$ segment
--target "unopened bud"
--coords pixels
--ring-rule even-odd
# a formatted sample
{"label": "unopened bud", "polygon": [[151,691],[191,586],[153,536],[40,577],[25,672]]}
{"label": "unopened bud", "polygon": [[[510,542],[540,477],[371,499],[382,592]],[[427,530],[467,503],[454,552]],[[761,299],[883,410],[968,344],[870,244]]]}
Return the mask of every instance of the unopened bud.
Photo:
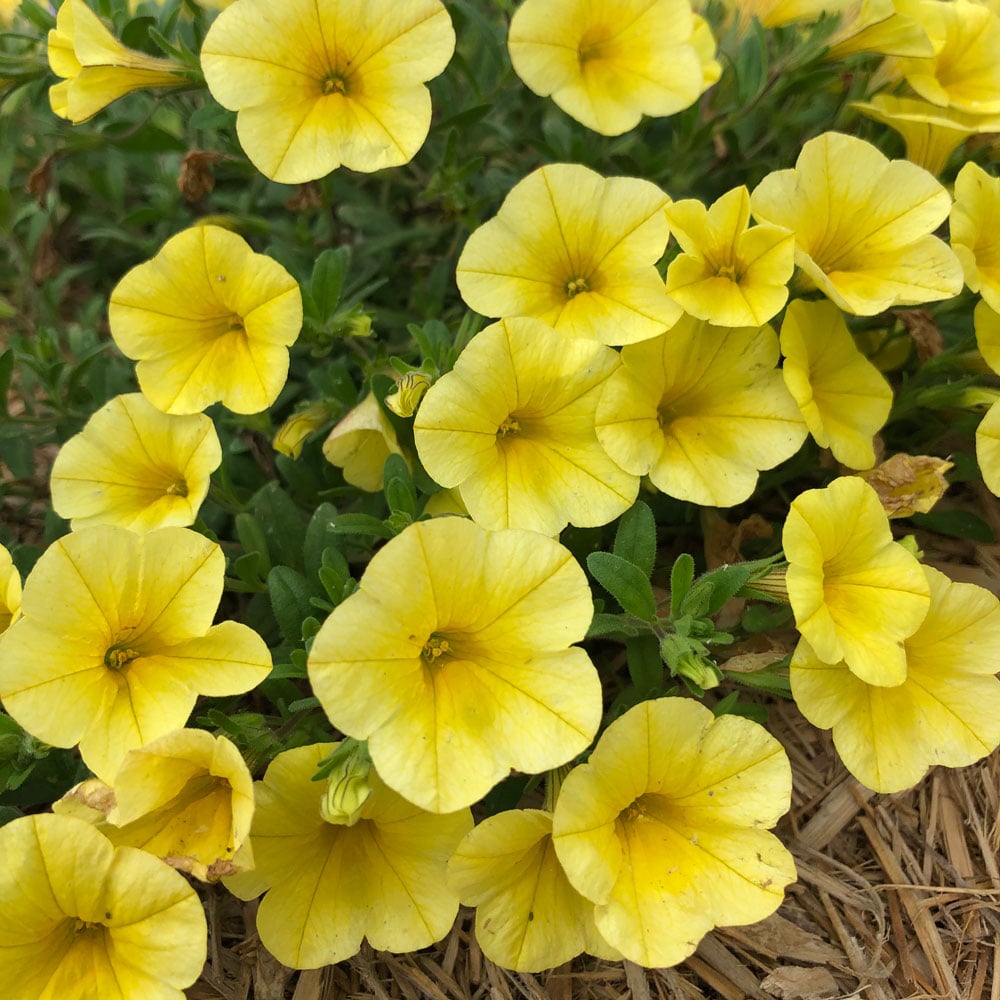
{"label": "unopened bud", "polygon": [[314,432],[330,420],[333,412],[328,403],[316,403],[305,409],[292,414],[279,429],[275,435],[272,444],[276,451],[292,459],[297,459],[301,453],[305,440]]}
{"label": "unopened bud", "polygon": [[677,675],[687,678],[704,691],[709,690],[719,685],[721,679],[719,669],[712,663],[692,652],[684,654],[679,658],[676,671]]}
{"label": "unopened bud", "polygon": [[405,373],[398,383],[395,392],[385,397],[385,405],[397,415],[404,418],[408,418],[414,415],[421,400],[431,384],[431,377],[423,372],[415,371]]}
{"label": "unopened bud", "polygon": [[353,826],[361,817],[361,811],[372,790],[369,780],[371,761],[364,744],[357,743],[353,749],[341,760],[328,777],[326,790],[320,804],[320,813],[325,822],[336,825]]}

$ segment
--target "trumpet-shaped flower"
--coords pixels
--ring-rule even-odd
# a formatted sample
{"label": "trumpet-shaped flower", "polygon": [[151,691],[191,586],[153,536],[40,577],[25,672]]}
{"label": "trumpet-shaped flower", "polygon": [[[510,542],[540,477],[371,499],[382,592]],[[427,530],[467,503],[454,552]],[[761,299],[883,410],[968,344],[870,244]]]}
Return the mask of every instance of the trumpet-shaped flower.
{"label": "trumpet-shaped flower", "polygon": [[948,193],[929,172],[905,160],[890,161],[869,142],[831,131],[805,143],[794,168],[767,174],[751,195],[751,211],[758,221],[785,227],[795,233],[796,263],[816,286],[846,312],[872,316],[894,305],[910,305],[949,298],[961,291],[962,277],[960,262],[944,242],[930,234],[947,216],[951,205]]}
{"label": "trumpet-shaped flower", "polygon": [[622,367],[609,378],[596,410],[596,430],[599,441],[617,464],[634,475],[648,475],[656,487],[673,497],[706,506],[729,507],[746,500],[754,490],[759,470],[772,468],[795,453],[807,436],[806,426],[776,367],[779,341],[771,328],[716,328],[686,316],[674,328],[661,337],[622,349]]}
{"label": "trumpet-shaped flower", "polygon": [[1000,15],[986,5],[968,0],[923,0],[907,9],[926,30],[935,50],[931,58],[901,58],[894,61],[894,68],[921,97],[935,104],[977,114],[1000,114],[1000,60],[996,57],[1000,49]]}
{"label": "trumpet-shaped flower", "polygon": [[714,58],[714,39],[706,65],[694,41],[695,20],[688,0],[524,0],[512,18],[507,42],[514,71],[535,94],[550,97],[564,112],[594,131],[613,137],[636,127],[643,114],[658,117],[671,115],[692,105],[703,91],[718,79],[720,69]]}
{"label": "trumpet-shaped flower", "polygon": [[535,774],[561,765],[590,745],[602,712],[601,682],[585,651],[570,644],[583,639],[594,610],[585,575],[566,548],[545,536],[522,530],[488,532],[466,519],[445,517],[413,524],[378,551],[368,565],[357,592],[338,605],[324,623],[311,648],[308,669],[312,688],[335,727],[352,738],[367,739],[371,757],[383,781],[419,807],[446,813],[476,802],[513,769]]}
{"label": "trumpet-shaped flower", "polygon": [[[994,312],[1000,312],[1000,177],[992,177],[976,164],[970,162],[963,166],[955,181],[955,199],[950,218],[951,245],[962,264],[966,283],[971,290],[978,292]],[[991,367],[1000,371],[1000,358]],[[1000,119],[994,124],[1000,132]]]}
{"label": "trumpet-shaped flower", "polygon": [[0,635],[5,631],[19,615],[21,600],[21,580],[18,572],[6,547],[0,545]]}
{"label": "trumpet-shaped flower", "polygon": [[907,159],[937,176],[944,170],[953,152],[973,134],[1000,131],[1000,115],[985,116],[937,106],[921,99],[899,98],[877,93],[869,102],[852,102],[851,106],[863,114],[896,130],[904,139]]}
{"label": "trumpet-shaped flower", "polygon": [[427,813],[398,796],[370,771],[370,792],[353,823],[330,821],[323,812],[325,783],[311,780],[321,762],[338,744],[319,744],[292,749],[276,756],[255,788],[257,804],[251,835],[256,868],[225,880],[226,887],[245,900],[266,892],[257,912],[257,928],[264,945],[285,965],[295,968],[318,968],[356,955],[365,937],[374,949],[406,952],[429,946],[449,932],[458,910],[458,897],[447,887],[445,875],[448,857],[473,824],[468,809],[442,815]]}
{"label": "trumpet-shaped flower", "polygon": [[11,1000],[183,1000],[184,990],[198,978],[206,957],[207,926],[202,904],[184,877],[144,851],[126,847],[116,848],[100,832],[77,818],[42,813],[15,819],[0,830],[0,963],[0,994]]}
{"label": "trumpet-shaped flower", "polygon": [[422,146],[431,122],[431,100],[425,82],[441,74],[451,57],[456,39],[447,10],[439,0],[289,0],[277,12],[268,0],[250,0],[224,9],[209,30],[201,50],[201,63],[210,92],[221,105],[237,112],[237,136],[248,157],[265,176],[282,183],[299,183],[324,177],[338,166],[368,172],[409,162]]}
{"label": "trumpet-shaped flower", "polygon": [[137,847],[160,857],[173,867],[210,882],[254,865],[247,841],[254,809],[253,780],[239,750],[224,736],[214,737],[204,730],[179,729],[127,753],[111,787],[98,779],[89,779],[74,788],[53,806],[54,811],[68,813],[95,822],[114,845]]}
{"label": "trumpet-shaped flower", "polygon": [[266,644],[251,628],[233,621],[212,625],[222,592],[225,560],[219,546],[187,528],[165,528],[142,535],[112,526],[97,526],[60,538],[41,556],[25,583],[20,617],[0,638],[0,695],[8,712],[30,733],[56,747],[79,745],[85,764],[101,779],[110,783],[128,752],[184,725],[198,694],[221,696],[245,692],[264,679],[272,666]]}
{"label": "trumpet-shaped flower", "polygon": [[840,24],[828,41],[827,59],[841,59],[858,52],[872,52],[887,56],[933,57],[934,47],[924,27],[912,14],[912,3],[903,4],[893,0],[862,0],[851,4],[842,13]]}
{"label": "trumpet-shaped flower", "polygon": [[619,363],[617,353],[601,344],[562,336],[540,321],[522,317],[494,324],[477,335],[462,352],[454,369],[429,388],[414,423],[415,443],[423,465],[432,478],[447,488],[458,487],[470,515],[485,528],[525,528],[554,536],[569,523],[580,526],[601,526],[621,514],[633,503],[639,487],[639,477],[623,471],[607,456],[594,431],[594,417],[602,388]]}
{"label": "trumpet-shaped flower", "polygon": [[683,697],[642,702],[606,729],[587,763],[576,768],[566,778],[555,806],[553,837],[558,858],[575,889],[596,904],[595,921],[599,933],[626,958],[648,967],[674,966],[692,953],[703,935],[715,926],[749,924],[763,919],[781,904],[784,888],[796,878],[793,858],[769,830],[789,807],[792,771],[781,745],[760,726],[741,717],[725,715],[715,719],[707,708]]}
{"label": "trumpet-shaped flower", "polygon": [[221,463],[221,447],[212,421],[202,414],[181,416],[165,414],[154,406],[140,393],[117,396],[91,417],[82,431],[64,444],[54,461],[50,482],[53,507],[60,516],[72,519],[73,530],[98,524],[113,524],[141,532],[169,526],[187,526],[193,524],[208,490],[211,472]]}
{"label": "trumpet-shaped flower", "polygon": [[782,373],[785,383],[799,407],[811,434],[820,446],[831,450],[837,461],[854,469],[871,468],[875,462],[873,437],[889,417],[893,396],[891,388],[875,366],[861,353],[849,331],[840,310],[832,303],[795,300],[787,308],[780,335],[780,344],[784,359]]}
{"label": "trumpet-shaped flower", "polygon": [[669,294],[688,314],[717,325],[726,327],[761,326],[775,315],[786,302],[788,294],[786,285],[794,269],[794,237],[790,231],[767,225],[747,229],[750,214],[749,194],[745,186],[728,191],[708,208],[695,199],[672,203],[665,208],[672,232],[683,252],[672,261],[668,270],[666,286]]}
{"label": "trumpet-shaped flower", "polygon": [[256,254],[241,237],[221,227],[208,225],[189,228],[169,239],[153,259],[131,269],[111,293],[109,315],[112,336],[124,354],[137,362],[137,376],[144,395],[159,409],[172,414],[195,414],[218,400],[234,412],[246,414],[262,411],[273,403],[287,379],[288,347],[297,339],[302,323],[302,298],[297,283],[279,263],[262,254]]}
{"label": "trumpet-shaped flower", "polygon": [[[1000,402],[993,404],[978,426],[976,434],[976,452],[985,485],[996,495],[1000,496]],[[1000,313],[991,308],[985,299],[978,303],[974,312],[974,320],[977,343],[984,359],[995,372],[1000,373]]]}
{"label": "trumpet-shaped flower", "polygon": [[622,956],[599,935],[594,920],[594,904],[574,889],[558,861],[552,839],[552,814],[541,810],[510,810],[487,818],[464,837],[448,864],[448,881],[464,904],[477,907],[475,934],[484,955],[496,964],[520,972],[533,972],[561,965],[583,952],[614,961]]}
{"label": "trumpet-shaped flower", "polygon": [[74,123],[83,122],[125,94],[139,89],[183,86],[189,82],[186,70],[182,64],[126,48],[111,33],[83,0],[64,0],[58,11],[55,28],[48,34],[48,56],[51,70],[64,81],[51,87],[49,93],[51,107],[55,114]]}
{"label": "trumpet-shaped flower", "polygon": [[877,792],[897,792],[916,784],[931,765],[966,766],[991,753],[1000,743],[1000,681],[995,675],[1000,652],[1000,605],[994,595],[972,584],[955,583],[936,570],[924,566],[931,597],[930,608],[919,629],[904,642],[907,669],[904,683],[890,688],[865,683],[842,663],[823,663],[803,639],[792,657],[790,676],[793,696],[807,720],[822,728],[832,728],[834,744],[845,765],[860,781]]}
{"label": "trumpet-shaped flower", "polygon": [[904,683],[907,667],[903,641],[914,634],[927,614],[930,602],[928,584],[921,565],[913,555],[895,541],[875,490],[858,477],[841,477],[823,489],[805,491],[792,502],[783,532],[783,549],[789,564],[786,577],[788,595],[799,631],[823,663],[842,663],[865,684],[890,687]]}
{"label": "trumpet-shaped flower", "polygon": [[661,334],[678,319],[682,310],[669,298],[655,265],[665,251],[670,231],[663,210],[670,200],[654,183],[626,177],[604,178],[581,165],[557,164],[539,168],[513,187],[495,217],[473,231],[458,261],[456,280],[463,298],[470,307],[490,317],[530,316],[542,320],[563,333],[611,345],[632,343]]}
{"label": "trumpet-shaped flower", "polygon": [[323,445],[323,454],[330,463],[342,469],[344,478],[349,483],[368,492],[377,492],[382,489],[384,464],[390,454],[404,455],[394,428],[382,409],[373,393],[369,393],[364,400],[343,417],[334,427]]}

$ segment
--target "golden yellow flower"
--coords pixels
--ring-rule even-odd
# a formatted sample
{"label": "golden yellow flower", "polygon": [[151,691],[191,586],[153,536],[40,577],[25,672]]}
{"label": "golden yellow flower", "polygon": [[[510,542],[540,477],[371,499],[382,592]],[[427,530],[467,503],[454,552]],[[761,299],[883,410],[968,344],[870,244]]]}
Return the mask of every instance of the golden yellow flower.
{"label": "golden yellow flower", "polygon": [[224,736],[214,737],[204,730],[178,729],[127,753],[111,785],[91,778],[72,789],[52,806],[54,811],[75,815],[95,823],[114,845],[140,848],[163,859],[172,867],[209,882],[254,866],[247,840],[254,810],[253,780],[239,750]]}
{"label": "golden yellow flower", "polygon": [[509,192],[497,215],[472,233],[458,261],[456,279],[463,298],[471,308],[489,317],[529,316],[542,320],[563,333],[612,345],[632,343],[658,335],[679,319],[681,308],[669,298],[655,265],[664,253],[670,232],[663,210],[671,199],[652,183],[635,178],[615,177],[605,179],[582,165],[556,164],[538,168]]}
{"label": "golden yellow flower", "polygon": [[719,78],[720,68],[714,58],[715,42],[703,18],[697,27],[687,0],[524,0],[512,18],[507,42],[514,71],[534,93],[550,97],[564,112],[594,131],[608,136],[621,134],[636,126],[643,115],[658,117],[669,116],[692,105],[703,91]]}
{"label": "golden yellow flower", "polygon": [[333,408],[323,401],[311,405],[292,414],[282,425],[273,438],[272,445],[276,451],[292,459],[297,459],[301,453],[304,444],[309,436],[329,421],[333,415]]}
{"label": "golden yellow flower", "polygon": [[671,297],[691,316],[725,327],[761,326],[778,313],[789,296],[786,285],[794,269],[794,237],[790,231],[767,225],[748,228],[750,210],[749,193],[744,186],[727,192],[709,207],[694,199],[672,203],[665,208],[672,232],[683,252],[672,261],[668,269],[666,287]]}
{"label": "golden yellow flower", "polygon": [[796,262],[810,281],[846,312],[872,316],[894,305],[910,305],[951,298],[961,290],[962,274],[958,260],[946,244],[931,233],[947,218],[951,203],[948,193],[929,172],[905,160],[890,161],[869,142],[831,131],[804,143],[795,168],[773,172],[764,178],[751,195],[751,211],[758,221],[785,227],[795,233]]}
{"label": "golden yellow flower", "polygon": [[873,488],[858,477],[839,477],[826,488],[805,491],[792,502],[783,532],[783,549],[789,564],[786,576],[787,589],[797,628],[823,663],[842,663],[865,684],[892,687],[906,680],[906,656],[902,642],[914,634],[927,614],[930,601],[927,580],[917,559],[893,539],[888,519]]}
{"label": "golden yellow flower", "polygon": [[344,478],[349,483],[368,492],[377,492],[382,489],[384,463],[391,453],[403,455],[395,430],[372,392],[364,400],[350,411],[335,425],[323,445],[323,454],[330,463],[342,469]]}
{"label": "golden yellow flower", "polygon": [[141,393],[116,396],[89,419],[83,430],[63,445],[53,464],[50,482],[53,509],[62,517],[72,519],[73,530],[100,524],[112,524],[141,532],[169,526],[188,526],[194,523],[208,491],[211,473],[219,466],[223,454],[212,420],[202,414],[180,416],[166,414],[154,407]]}
{"label": "golden yellow flower", "polygon": [[995,675],[1000,652],[1000,602],[985,589],[971,584],[955,583],[931,567],[923,567],[930,589],[930,607],[918,630],[905,640],[906,678],[902,684],[887,688],[866,683],[842,663],[823,663],[803,639],[793,655],[790,674],[793,696],[806,718],[819,728],[832,728],[835,747],[849,770],[867,786],[878,792],[897,792],[916,784],[933,764],[962,767],[981,759],[1000,745],[1000,681]]}
{"label": "golden yellow flower", "polygon": [[232,620],[212,625],[222,593],[225,561],[219,546],[187,528],[165,528],[142,535],[112,526],[97,526],[64,536],[44,551],[25,583],[20,617],[0,638],[0,696],[8,713],[29,732],[53,746],[69,747],[78,743],[85,763],[102,780],[111,783],[126,753],[184,725],[199,694],[221,696],[245,692],[266,678],[272,663],[265,643],[253,630]]}
{"label": "golden yellow flower", "polygon": [[862,0],[850,3],[843,11],[840,23],[830,39],[826,59],[840,59],[858,52],[872,52],[888,56],[933,57],[934,47],[925,29],[912,14],[913,3],[901,3],[896,0]]}
{"label": "golden yellow flower", "polygon": [[820,447],[829,448],[838,461],[852,469],[870,468],[875,463],[874,436],[887,420],[893,400],[892,389],[874,365],[861,353],[845,323],[842,312],[832,303],[795,300],[788,306],[781,329],[780,344],[784,359],[782,373],[785,383],[800,409],[809,431]]}
{"label": "golden yellow flower", "polygon": [[242,237],[215,225],[190,227],[168,240],[153,259],[129,270],[110,295],[109,318],[112,336],[124,354],[137,362],[137,375],[142,391],[154,406],[168,413],[185,414],[198,413],[217,400],[236,413],[257,413],[271,405],[287,380],[288,348],[297,338],[302,324],[302,301],[298,284],[279,263],[264,255],[254,253]]}
{"label": "golden yellow flower", "polygon": [[462,352],[454,369],[431,387],[415,419],[414,434],[418,454],[430,477],[445,487],[458,489],[471,517],[486,528],[525,528],[554,536],[569,523],[579,526],[601,526],[623,513],[633,503],[639,487],[639,477],[622,471],[608,456],[595,436],[594,419],[601,390],[620,362],[612,349],[590,341],[562,336],[540,321],[522,317],[495,323],[478,334]]}
{"label": "golden yellow flower", "polygon": [[716,719],[708,709],[690,699],[677,697],[642,702],[607,727],[587,763],[572,770],[561,788],[553,820],[553,838],[558,858],[575,889],[596,904],[595,919],[598,933],[627,958],[649,968],[674,965],[693,953],[702,937],[715,926],[755,923],[772,913],[782,902],[784,888],[796,878],[793,858],[769,830],[790,805],[791,770],[782,746],[757,723],[727,714]]}
{"label": "golden yellow flower", "polygon": [[111,33],[83,0],[64,0],[58,11],[55,28],[48,34],[48,56],[51,70],[64,81],[51,87],[49,93],[53,113],[74,123],[83,122],[125,94],[138,89],[182,86],[190,82],[186,68],[181,64],[126,48]]}
{"label": "golden yellow flower", "polygon": [[625,347],[621,353],[622,365],[607,381],[595,414],[597,438],[613,460],[629,473],[649,476],[655,487],[676,498],[705,506],[728,507],[750,498],[760,470],[772,468],[795,453],[807,436],[806,426],[778,368],[778,340],[771,328],[717,328],[685,315],[677,325],[658,338]]}
{"label": "golden yellow flower", "polygon": [[0,995],[12,1000],[181,1000],[200,974],[206,957],[207,925],[200,899],[181,875],[146,852],[128,847],[115,848],[100,832],[79,819],[50,813],[17,818],[0,829],[0,968]]}
{"label": "golden yellow flower", "polygon": [[237,112],[237,135],[246,154],[263,175],[283,183],[300,183],[325,176],[339,166],[369,172],[411,161],[426,138],[431,118],[431,101],[425,82],[441,74],[453,53],[455,38],[449,15],[439,0],[286,0],[278,15],[269,0],[248,0],[224,9],[210,28],[201,49],[201,63],[209,89],[220,104]]}
{"label": "golden yellow flower", "polygon": [[450,930],[458,910],[458,898],[446,885],[445,873],[448,857],[473,824],[469,809],[443,815],[429,814],[398,796],[372,771],[369,776],[371,790],[353,824],[329,821],[322,808],[326,784],[311,780],[321,762],[338,744],[317,744],[284,751],[271,762],[262,781],[255,783],[257,806],[251,833],[256,869],[225,880],[226,887],[245,900],[266,892],[257,912],[257,928],[262,942],[283,964],[295,968],[315,968],[353,957],[365,938],[375,950],[414,951],[436,942]]}
{"label": "golden yellow flower", "polygon": [[383,781],[415,804],[436,812],[449,812],[477,801],[513,769],[535,774],[561,765],[588,746],[600,721],[602,703],[600,679],[585,651],[571,644],[583,639],[593,614],[593,603],[583,571],[567,549],[546,536],[524,530],[487,531],[463,518],[444,517],[413,524],[379,550],[368,564],[357,591],[334,609],[313,642],[308,665],[311,687],[337,730],[368,742],[370,755]]}

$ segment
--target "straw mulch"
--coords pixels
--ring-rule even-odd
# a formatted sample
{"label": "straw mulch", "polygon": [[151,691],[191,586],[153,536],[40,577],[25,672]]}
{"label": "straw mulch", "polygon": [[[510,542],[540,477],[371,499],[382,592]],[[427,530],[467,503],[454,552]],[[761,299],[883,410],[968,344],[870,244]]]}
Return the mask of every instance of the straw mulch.
{"label": "straw mulch", "polygon": [[509,973],[486,960],[475,943],[472,914],[463,911],[450,935],[432,950],[398,956],[366,950],[336,967],[297,973],[281,966],[263,950],[251,930],[253,904],[242,905],[217,887],[209,897],[210,955],[202,980],[187,993],[191,1000],[337,1000],[363,997],[414,1000],[575,1000],[720,999],[815,1000],[820,998],[1000,1000],[1000,752],[965,770],[936,769],[915,789],[899,795],[874,795],[848,775],[835,755],[828,735],[807,724],[791,704],[772,708],[771,727],[789,752],[794,774],[793,808],[776,831],[795,854],[799,876],[776,915],[756,926],[716,930],[704,940],[696,953],[679,968],[654,970],[582,958],[542,975]]}

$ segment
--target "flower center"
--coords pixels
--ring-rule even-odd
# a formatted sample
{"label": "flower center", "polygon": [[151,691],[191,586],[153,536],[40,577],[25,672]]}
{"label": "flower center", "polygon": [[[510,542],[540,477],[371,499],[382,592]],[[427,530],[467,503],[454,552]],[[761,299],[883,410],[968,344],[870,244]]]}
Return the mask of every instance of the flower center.
{"label": "flower center", "polygon": [[508,415],[501,424],[497,431],[498,437],[506,437],[509,435],[515,435],[520,432],[521,428],[518,420],[512,415]]}
{"label": "flower center", "polygon": [[727,264],[719,266],[716,273],[718,277],[726,278],[734,282],[739,283],[741,276],[734,265]]}
{"label": "flower center", "polygon": [[120,671],[131,662],[140,656],[141,652],[123,645],[118,645],[110,648],[106,651],[104,659],[105,664],[110,670]]}
{"label": "flower center", "polygon": [[590,286],[586,277],[579,276],[572,279],[566,283],[565,290],[567,298],[571,299],[580,294],[590,290]]}
{"label": "flower center", "polygon": [[578,61],[581,67],[607,55],[607,44],[613,32],[610,28],[598,24],[585,32],[578,45]]}
{"label": "flower center", "polygon": [[232,314],[228,319],[228,331],[242,330],[246,329],[245,328],[244,318],[236,314]]}
{"label": "flower center", "polygon": [[185,480],[182,478],[169,484],[164,491],[167,496],[178,496],[184,498],[188,497],[188,486]]}
{"label": "flower center", "polygon": [[447,639],[436,634],[432,634],[425,643],[421,652],[421,657],[427,662],[431,664],[435,663],[443,656],[449,652],[450,645]]}
{"label": "flower center", "polygon": [[341,95],[346,95],[348,92],[348,83],[346,78],[341,74],[336,72],[332,72],[324,77],[321,82],[321,91],[324,96]]}

